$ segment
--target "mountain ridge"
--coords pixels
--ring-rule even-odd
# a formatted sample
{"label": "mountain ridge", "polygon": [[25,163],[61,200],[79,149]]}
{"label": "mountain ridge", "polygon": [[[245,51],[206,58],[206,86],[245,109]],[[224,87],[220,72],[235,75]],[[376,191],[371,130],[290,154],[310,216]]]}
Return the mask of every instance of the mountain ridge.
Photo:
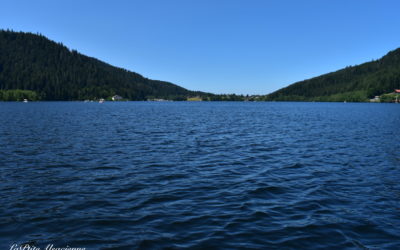
{"label": "mountain ridge", "polygon": [[130,100],[145,100],[151,98],[156,98],[176,100],[184,100],[191,96],[202,96],[211,94],[198,91],[191,91],[170,82],[158,80],[154,80],[144,77],[138,73],[121,68],[113,66],[96,58],[84,55],[75,50],[68,48],[64,45],[51,40],[40,34],[35,34],[27,32],[16,32],[8,30],[0,30],[0,90],[14,90],[12,89],[34,91],[40,100],[78,100],[102,98],[109,98],[114,95],[119,95]]}
{"label": "mountain ridge", "polygon": [[232,101],[343,101],[364,102],[375,96],[386,94],[400,88],[400,48],[391,51],[379,59],[353,66],[349,66],[338,70],[308,79],[296,82],[269,94],[248,96],[238,95],[219,95],[197,91],[191,91],[172,83],[165,81],[149,79],[135,72],[109,64],[94,57],[84,55],[73,49],[70,49],[61,43],[53,41],[42,35],[25,32],[16,32],[9,30],[0,30],[0,100],[20,100],[24,98],[35,100],[62,100],[111,99],[111,96],[118,95],[127,100],[145,100],[152,99],[187,100]]}
{"label": "mountain ridge", "polygon": [[268,101],[359,101],[367,101],[369,98],[391,92],[395,89],[400,87],[400,48],[389,52],[379,59],[353,66],[349,66],[332,72],[294,83],[264,96],[262,99]]}

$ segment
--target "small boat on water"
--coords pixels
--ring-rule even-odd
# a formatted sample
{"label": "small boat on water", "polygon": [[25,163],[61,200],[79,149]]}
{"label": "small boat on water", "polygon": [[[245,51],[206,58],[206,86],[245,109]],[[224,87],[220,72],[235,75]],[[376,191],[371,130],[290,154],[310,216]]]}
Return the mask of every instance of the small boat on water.
{"label": "small boat on water", "polygon": [[99,100],[99,103],[104,103],[105,100],[102,98]]}
{"label": "small boat on water", "polygon": [[29,101],[27,99],[23,99],[23,102],[26,103]]}

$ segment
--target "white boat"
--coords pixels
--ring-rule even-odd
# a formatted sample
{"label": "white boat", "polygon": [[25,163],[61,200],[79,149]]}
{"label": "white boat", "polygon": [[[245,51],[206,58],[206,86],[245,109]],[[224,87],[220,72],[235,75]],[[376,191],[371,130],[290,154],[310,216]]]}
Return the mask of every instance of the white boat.
{"label": "white boat", "polygon": [[99,100],[99,103],[104,103],[105,100],[102,98]]}
{"label": "white boat", "polygon": [[26,99],[24,99],[23,102],[26,103],[29,101]]}

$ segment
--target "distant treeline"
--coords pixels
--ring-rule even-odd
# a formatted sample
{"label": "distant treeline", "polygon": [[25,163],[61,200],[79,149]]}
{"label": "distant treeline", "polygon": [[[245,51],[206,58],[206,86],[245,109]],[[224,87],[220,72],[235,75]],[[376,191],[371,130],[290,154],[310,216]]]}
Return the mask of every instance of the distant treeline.
{"label": "distant treeline", "polygon": [[180,101],[189,100],[218,101],[347,101],[352,102],[367,101],[375,96],[393,92],[394,88],[400,88],[400,49],[395,50],[380,59],[356,66],[347,67],[341,70],[310,79],[295,83],[268,95],[260,96],[249,96],[230,94],[217,95],[209,93],[188,90],[168,82],[148,79],[138,74],[121,68],[115,67],[91,57],[80,54],[75,50],[71,50],[62,44],[54,42],[39,34],[26,33],[0,29],[0,100],[19,100],[23,99],[36,100],[94,100],[102,98],[109,99],[115,95],[122,96],[126,100],[137,100],[160,99]]}
{"label": "distant treeline", "polygon": [[209,95],[206,93],[190,91],[171,83],[162,81],[148,79],[136,73],[112,66],[96,59],[80,54],[75,50],[71,50],[62,44],[54,42],[41,35],[37,34],[0,30],[0,90],[16,90],[6,94],[6,98],[2,97],[2,101],[8,98],[18,90],[28,90],[36,92],[36,99],[47,100],[78,100],[108,98],[114,95],[119,95],[130,100],[146,100],[150,96],[166,99],[176,100],[185,99],[189,96],[198,96]]}
{"label": "distant treeline", "polygon": [[0,90],[0,101],[22,101],[25,99],[35,101],[41,100],[41,98],[36,92],[28,90]]}
{"label": "distant treeline", "polygon": [[338,71],[295,83],[285,88],[279,90],[266,96],[261,99],[269,101],[273,100],[278,101],[347,101],[358,102],[367,101],[375,96],[393,92],[396,89],[400,88],[400,49],[396,49],[378,60],[373,61],[356,66],[347,67]]}

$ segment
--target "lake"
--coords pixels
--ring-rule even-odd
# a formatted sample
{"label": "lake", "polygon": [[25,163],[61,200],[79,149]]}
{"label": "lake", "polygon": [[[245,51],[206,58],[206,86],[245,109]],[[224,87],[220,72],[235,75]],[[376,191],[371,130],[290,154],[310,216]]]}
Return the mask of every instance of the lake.
{"label": "lake", "polygon": [[56,247],[77,247],[89,249],[115,249],[208,248],[231,249],[239,248],[316,249],[321,248],[400,249],[400,104],[342,103],[314,103],[188,102],[107,102],[103,103],[61,102],[0,103],[0,249],[9,249],[12,244],[27,244],[43,248],[50,244]]}

